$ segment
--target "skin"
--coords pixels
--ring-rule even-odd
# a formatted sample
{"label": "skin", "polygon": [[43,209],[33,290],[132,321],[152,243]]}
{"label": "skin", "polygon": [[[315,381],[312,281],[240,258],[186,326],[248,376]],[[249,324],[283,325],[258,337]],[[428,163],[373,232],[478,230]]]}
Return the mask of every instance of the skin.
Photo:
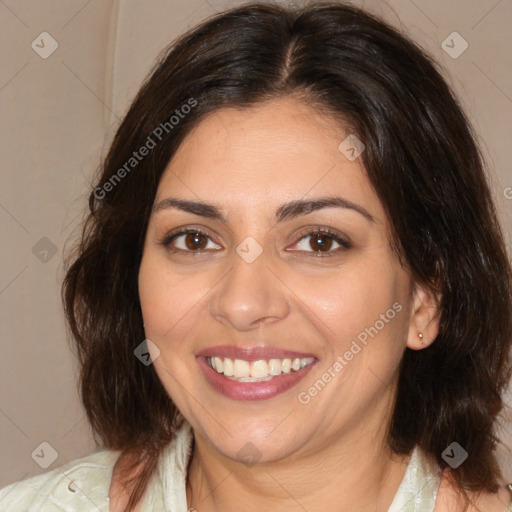
{"label": "skin", "polygon": [[[403,477],[410,457],[394,457],[385,442],[398,376],[398,366],[406,346],[417,351],[429,345],[438,333],[437,297],[415,283],[400,264],[388,241],[389,226],[382,205],[368,181],[360,158],[350,162],[337,148],[348,134],[339,124],[290,96],[246,110],[220,109],[203,120],[183,142],[161,178],[154,204],[170,197],[217,204],[227,219],[227,224],[167,207],[151,214],[139,274],[139,291],[147,337],[161,350],[153,365],[168,394],[194,428],[195,442],[187,485],[187,504],[201,512],[274,509],[318,511],[323,510],[387,511]],[[202,374],[194,354],[217,343],[248,346],[263,344],[315,354],[318,363],[298,385],[273,398],[259,401],[235,401],[216,392]],[[310,388],[350,347],[353,340],[396,303],[403,307],[308,404],[299,403],[297,394]],[[337,194],[364,208],[374,219],[374,223],[352,209],[329,207],[276,224],[273,218],[278,207],[292,200],[310,199]],[[175,229],[198,228],[207,233],[203,254],[185,253],[194,235],[181,235],[167,248],[159,242]],[[346,250],[331,239],[330,257],[319,251],[311,232],[318,228],[331,228],[351,243]],[[249,264],[235,250],[248,235],[257,241],[264,252]],[[260,458],[256,464],[247,466],[237,453],[250,441],[256,446]],[[111,510],[121,510],[122,496],[114,477],[111,489]],[[438,500],[436,511],[450,510]]]}

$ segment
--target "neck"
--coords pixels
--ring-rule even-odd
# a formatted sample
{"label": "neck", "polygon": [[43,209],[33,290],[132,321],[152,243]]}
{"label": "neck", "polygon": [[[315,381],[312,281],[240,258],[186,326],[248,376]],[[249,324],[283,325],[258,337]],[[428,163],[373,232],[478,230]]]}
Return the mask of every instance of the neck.
{"label": "neck", "polygon": [[380,406],[373,408],[368,417],[343,434],[335,432],[328,436],[318,436],[318,449],[306,455],[276,462],[258,463],[252,466],[248,466],[218,454],[206,440],[196,435],[187,481],[187,506],[202,512],[233,512],[241,510],[252,512],[264,509],[321,511],[330,510],[348,510],[355,512],[373,510],[388,510],[406,471],[410,456],[401,457],[393,454],[386,443],[388,421],[384,421],[383,414],[390,409],[388,400],[384,400]]}

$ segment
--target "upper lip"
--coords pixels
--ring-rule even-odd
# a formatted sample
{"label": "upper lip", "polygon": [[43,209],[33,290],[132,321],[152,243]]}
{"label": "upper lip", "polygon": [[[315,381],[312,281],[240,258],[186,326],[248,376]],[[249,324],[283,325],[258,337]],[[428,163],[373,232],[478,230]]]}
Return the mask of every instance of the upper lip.
{"label": "upper lip", "polygon": [[220,357],[226,357],[232,359],[240,359],[248,361],[265,360],[275,358],[280,359],[291,358],[289,359],[315,357],[312,353],[304,353],[267,346],[257,346],[249,347],[226,345],[219,345],[204,349],[197,353],[196,356],[211,357],[217,356]]}

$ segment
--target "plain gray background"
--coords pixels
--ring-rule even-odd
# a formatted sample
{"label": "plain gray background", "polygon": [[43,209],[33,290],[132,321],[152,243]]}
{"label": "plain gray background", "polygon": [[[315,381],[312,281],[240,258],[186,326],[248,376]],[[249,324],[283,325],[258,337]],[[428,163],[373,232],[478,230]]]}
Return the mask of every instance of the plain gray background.
{"label": "plain gray background", "polygon": [[[159,52],[178,35],[213,13],[243,3],[211,0],[66,0],[0,0],[0,93],[1,123],[0,150],[2,181],[0,192],[1,257],[0,280],[1,349],[0,366],[0,487],[47,470],[38,465],[30,454],[40,453],[42,442],[46,455],[55,450],[55,458],[48,470],[97,450],[78,399],[75,361],[69,349],[60,298],[64,244],[76,233],[86,205],[90,181],[130,101]],[[511,49],[512,3],[508,0],[377,0],[353,2],[381,15],[407,33],[438,60],[478,132],[491,175],[492,185],[509,247],[512,239],[512,174],[510,168],[511,146],[512,82]],[[499,452],[509,483],[512,479],[512,453]],[[504,416],[503,441],[512,446],[512,419]],[[466,40],[468,48],[454,59],[453,51],[460,52]],[[445,50],[446,44],[454,47],[450,56]],[[48,56],[52,44],[58,48]]]}

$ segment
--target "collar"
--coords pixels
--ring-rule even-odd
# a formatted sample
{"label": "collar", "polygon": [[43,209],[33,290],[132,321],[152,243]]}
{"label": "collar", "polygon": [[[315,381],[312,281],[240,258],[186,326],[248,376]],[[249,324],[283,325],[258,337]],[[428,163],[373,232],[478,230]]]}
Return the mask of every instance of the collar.
{"label": "collar", "polygon": [[[184,512],[188,510],[186,498],[186,483],[187,471],[193,446],[193,431],[189,422],[184,419],[177,432],[176,437],[162,452],[158,465],[158,475],[151,492],[147,493],[147,497],[142,508],[143,512],[152,510],[177,511]],[[414,447],[405,473],[392,503],[387,512],[433,512],[440,481],[441,469],[426,456],[418,445]]]}

